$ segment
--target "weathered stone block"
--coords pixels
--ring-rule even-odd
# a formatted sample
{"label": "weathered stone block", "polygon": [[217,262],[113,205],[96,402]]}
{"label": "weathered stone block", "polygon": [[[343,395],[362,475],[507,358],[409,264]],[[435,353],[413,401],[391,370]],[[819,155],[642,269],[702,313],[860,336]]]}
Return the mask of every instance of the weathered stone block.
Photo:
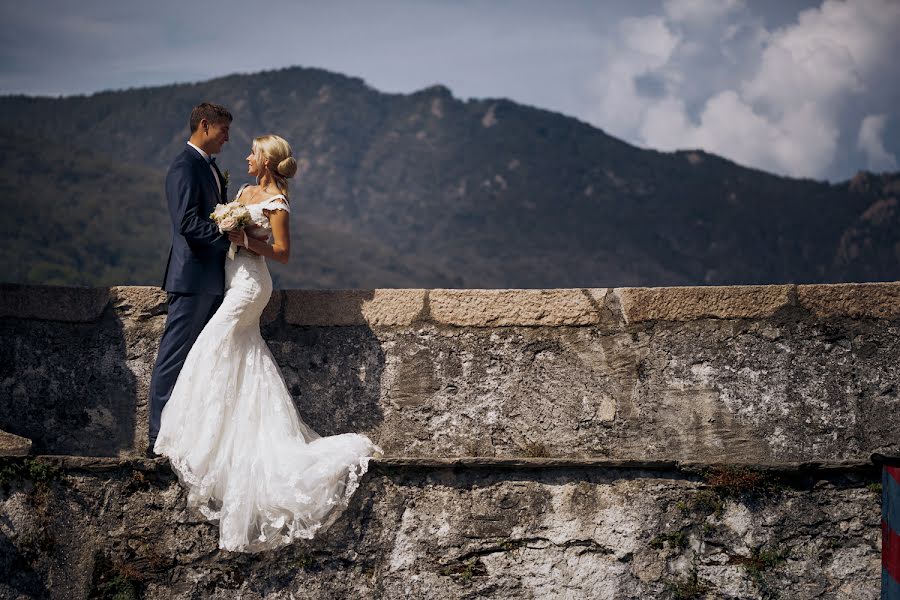
{"label": "weathered stone block", "polygon": [[109,291],[105,288],[89,288],[21,285],[15,284],[0,284],[0,318],[30,319],[78,323],[83,322],[93,322],[99,319],[109,301]]}
{"label": "weathered stone block", "polygon": [[428,297],[431,320],[440,324],[466,327],[541,326],[564,326],[593,325],[601,323],[604,301],[608,290],[603,288],[586,289],[560,289],[538,290],[518,289],[496,290],[467,290],[437,289],[429,291]]}
{"label": "weathered stone block", "polygon": [[688,321],[705,318],[724,319],[759,319],[773,316],[777,311],[790,305],[794,285],[750,285],[739,286],[677,287],[655,288],[618,288],[614,290],[621,305],[625,321],[631,323],[650,321]]}
{"label": "weathered stone block", "polygon": [[424,307],[425,290],[405,289],[379,289],[377,290],[288,290],[284,291],[285,303],[284,313],[286,322],[292,325],[307,326],[344,326],[359,325],[380,326],[397,326],[408,325],[420,318]]}
{"label": "weathered stone block", "polygon": [[838,317],[892,319],[900,318],[900,282],[884,283],[813,285],[798,285],[798,298],[800,306],[811,312],[816,318],[823,319]]}
{"label": "weathered stone block", "polygon": [[125,318],[131,318],[139,320],[144,320],[167,313],[167,293],[162,289],[155,286],[118,286],[110,288],[110,295],[114,308]]}
{"label": "weathered stone block", "polygon": [[0,457],[7,457],[26,456],[31,452],[32,443],[30,439],[9,433],[5,431],[0,431]]}

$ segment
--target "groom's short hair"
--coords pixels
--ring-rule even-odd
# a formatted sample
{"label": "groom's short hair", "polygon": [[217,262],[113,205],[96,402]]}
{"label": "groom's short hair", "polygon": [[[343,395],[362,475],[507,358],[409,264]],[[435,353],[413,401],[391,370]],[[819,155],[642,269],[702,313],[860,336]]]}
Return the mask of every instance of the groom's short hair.
{"label": "groom's short hair", "polygon": [[211,124],[215,124],[230,123],[233,119],[231,113],[224,107],[220,105],[212,103],[204,102],[194,107],[191,113],[189,125],[192,134],[196,131],[202,119],[206,119]]}

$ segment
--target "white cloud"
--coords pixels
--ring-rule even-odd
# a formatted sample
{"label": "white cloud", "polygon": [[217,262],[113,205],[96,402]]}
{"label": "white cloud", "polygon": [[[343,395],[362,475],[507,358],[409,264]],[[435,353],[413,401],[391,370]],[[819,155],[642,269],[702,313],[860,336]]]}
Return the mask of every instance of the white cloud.
{"label": "white cloud", "polygon": [[871,80],[883,68],[892,46],[896,49],[895,32],[900,22],[900,4],[890,0],[853,0],[843,1],[827,0],[820,8],[800,12],[797,23],[773,33],[763,53],[761,67],[756,76],[745,84],[745,93],[750,99],[764,101],[778,107],[789,104],[799,98],[828,102],[840,101],[847,96],[865,91]]}
{"label": "white cloud", "polygon": [[[795,23],[769,31],[741,1],[665,0],[662,16],[640,19],[641,26],[623,22],[609,60],[595,81],[598,100],[592,121],[618,136],[648,146],[665,150],[699,147],[747,165],[797,177],[825,177],[833,175],[837,161],[850,162],[850,154],[861,151],[870,165],[896,169],[896,160],[882,142],[884,123],[872,115],[896,109],[900,86],[892,58],[900,54],[900,3],[895,0],[825,0],[819,7],[799,12]],[[651,95],[636,84],[644,79],[658,82]],[[869,114],[858,133],[857,128],[864,114]]]}
{"label": "white cloud", "polygon": [[697,123],[688,119],[684,103],[676,99],[668,98],[648,108],[640,132],[641,138],[653,140],[653,146],[663,150],[697,147],[730,158],[740,163],[771,171],[801,174],[813,171],[823,162],[829,161],[834,152],[838,137],[838,131],[819,115],[811,104],[806,104],[786,112],[780,120],[773,122],[760,115],[735,92],[728,89],[709,99]]}
{"label": "white cloud", "polygon": [[657,68],[668,62],[679,42],[679,38],[667,26],[662,18],[653,16],[640,18],[626,18],[621,22],[620,29],[622,38],[627,48],[631,50],[633,54],[632,58],[638,58],[641,67],[645,69]]}
{"label": "white cloud", "polygon": [[868,115],[863,120],[860,126],[857,141],[857,145],[866,155],[868,162],[867,167],[873,171],[879,171],[896,170],[898,166],[897,158],[885,149],[882,139],[887,119],[886,115]]}
{"label": "white cloud", "polygon": [[740,0],[664,0],[663,9],[669,19],[675,22],[685,22],[701,24],[708,24],[744,6],[744,2]]}
{"label": "white cloud", "polygon": [[641,76],[662,68],[670,61],[681,40],[666,24],[662,17],[624,18],[618,29],[618,41],[622,44],[613,50],[614,58],[609,62],[605,71],[594,78],[591,86],[600,103],[588,117],[601,123],[614,134],[627,137],[640,126],[650,102],[638,93],[637,82]]}

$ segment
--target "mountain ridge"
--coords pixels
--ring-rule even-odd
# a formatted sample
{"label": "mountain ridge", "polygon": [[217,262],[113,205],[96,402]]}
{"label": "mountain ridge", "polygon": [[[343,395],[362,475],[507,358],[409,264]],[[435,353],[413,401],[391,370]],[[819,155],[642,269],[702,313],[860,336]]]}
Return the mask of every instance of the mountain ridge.
{"label": "mountain ridge", "polygon": [[[326,285],[383,287],[382,279],[398,287],[555,287],[804,282],[897,279],[896,265],[900,252],[893,226],[900,218],[894,204],[896,174],[860,175],[870,186],[788,178],[745,167],[697,149],[667,153],[637,148],[577,119],[504,99],[458,99],[439,83],[405,95],[377,91],[360,79],[313,68],[294,67],[246,75],[236,74],[206,81],[62,98],[0,97],[0,127],[65,142],[71,153],[88,147],[111,162],[161,173],[187,138],[186,123],[192,105],[207,98],[225,104],[235,116],[231,137],[218,162],[232,172],[232,189],[240,182],[244,156],[254,135],[274,130],[292,142],[301,170],[292,184],[292,201],[310,232],[316,229],[320,264],[319,275],[309,277],[275,266],[280,284],[320,287],[355,242],[373,249],[366,265],[365,252]],[[878,203],[878,223],[862,216]],[[160,183],[156,208],[165,216]],[[4,157],[0,171],[8,172],[11,162]],[[51,177],[80,177],[64,171]],[[16,194],[12,180],[5,191]],[[137,249],[122,248],[125,257]]]}

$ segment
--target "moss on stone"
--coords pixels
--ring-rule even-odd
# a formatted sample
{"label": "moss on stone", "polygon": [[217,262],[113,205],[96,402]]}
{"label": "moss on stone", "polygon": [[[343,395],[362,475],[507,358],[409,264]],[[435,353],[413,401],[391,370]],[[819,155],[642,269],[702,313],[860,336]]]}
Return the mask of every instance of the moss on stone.
{"label": "moss on stone", "polygon": [[673,600],[694,600],[705,595],[711,590],[711,586],[705,581],[700,579],[698,573],[697,568],[695,563],[691,571],[685,579],[677,580],[668,582],[667,586],[672,595]]}
{"label": "moss on stone", "polygon": [[479,558],[474,557],[449,565],[442,568],[438,571],[440,575],[447,576],[455,576],[464,581],[468,581],[476,576],[485,575],[487,572],[486,568]]}
{"label": "moss on stone", "polygon": [[769,474],[759,470],[745,467],[729,467],[710,469],[704,475],[706,482],[715,493],[722,498],[728,498],[737,499],[751,497],[756,497],[773,493],[779,489],[777,481]]}
{"label": "moss on stone", "polygon": [[771,547],[759,547],[752,550],[749,557],[732,557],[732,562],[739,564],[744,567],[747,572],[762,592],[766,592],[767,588],[764,578],[765,573],[772,570],[787,561],[791,551],[787,548],[779,546]]}
{"label": "moss on stone", "polygon": [[139,569],[118,559],[114,560],[104,554],[95,557],[92,584],[89,596],[90,600],[138,600],[143,596],[144,576]]}
{"label": "moss on stone", "polygon": [[704,489],[696,492],[690,499],[690,505],[692,509],[706,515],[713,514],[720,516],[724,510],[724,499],[713,490],[709,489]]}
{"label": "moss on stone", "polygon": [[652,548],[661,549],[668,544],[674,549],[684,549],[687,545],[688,539],[686,535],[683,531],[672,531],[660,534],[656,536],[651,540],[650,545]]}
{"label": "moss on stone", "polygon": [[16,481],[30,481],[35,484],[42,483],[46,484],[52,481],[62,479],[62,472],[56,465],[40,459],[32,458],[9,458],[0,460],[0,483],[7,492],[10,484]]}

